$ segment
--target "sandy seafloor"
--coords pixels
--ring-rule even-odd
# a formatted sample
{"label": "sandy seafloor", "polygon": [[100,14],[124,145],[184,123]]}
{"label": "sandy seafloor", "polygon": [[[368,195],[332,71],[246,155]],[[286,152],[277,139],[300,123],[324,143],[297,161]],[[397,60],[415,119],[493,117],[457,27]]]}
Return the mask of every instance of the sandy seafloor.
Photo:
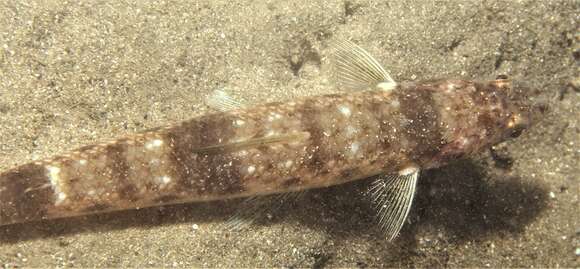
{"label": "sandy seafloor", "polygon": [[247,103],[286,100],[299,96],[336,92],[328,78],[326,59],[330,41],[350,38],[376,56],[398,81],[448,77],[491,80],[501,73],[528,83],[550,102],[551,110],[544,121],[518,139],[498,145],[499,158],[492,159],[489,153],[422,174],[416,199],[407,224],[394,242],[386,242],[374,224],[373,213],[362,194],[367,182],[311,191],[305,198],[285,206],[246,231],[232,233],[221,226],[239,203],[235,201],[171,206],[0,227],[0,265],[10,267],[448,267],[580,267],[580,152],[579,39],[578,28],[580,5],[578,1],[317,1],[0,1],[0,170],[81,146],[189,118],[209,111],[202,99],[213,90],[223,88]]}

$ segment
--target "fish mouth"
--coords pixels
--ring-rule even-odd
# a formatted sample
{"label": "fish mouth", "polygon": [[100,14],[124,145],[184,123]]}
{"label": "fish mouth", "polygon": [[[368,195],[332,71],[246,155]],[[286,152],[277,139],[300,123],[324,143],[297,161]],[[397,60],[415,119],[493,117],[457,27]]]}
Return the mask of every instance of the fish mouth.
{"label": "fish mouth", "polygon": [[529,97],[528,104],[525,108],[526,122],[526,128],[535,125],[539,122],[549,114],[551,110],[548,99],[543,96],[538,96],[534,97]]}
{"label": "fish mouth", "polygon": [[527,100],[526,104],[518,106],[515,110],[516,112],[511,117],[507,124],[507,131],[505,134],[505,138],[516,138],[520,136],[524,131],[528,129],[542,121],[542,120],[549,111],[549,107],[547,103],[543,101],[531,100]]}
{"label": "fish mouth", "polygon": [[548,103],[543,101],[539,102],[535,102],[530,109],[529,114],[529,118],[530,124],[533,124],[539,121],[547,115],[550,111],[550,107]]}

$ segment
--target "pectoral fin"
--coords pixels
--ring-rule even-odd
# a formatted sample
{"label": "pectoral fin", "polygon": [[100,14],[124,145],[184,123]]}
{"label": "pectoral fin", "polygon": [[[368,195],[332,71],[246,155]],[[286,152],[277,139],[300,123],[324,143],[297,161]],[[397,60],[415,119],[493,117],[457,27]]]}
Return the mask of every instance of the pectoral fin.
{"label": "pectoral fin", "polygon": [[375,180],[369,190],[373,203],[377,210],[377,215],[380,227],[385,232],[386,236],[389,241],[393,240],[398,234],[402,227],[409,213],[416,190],[416,186],[419,174],[419,169],[413,169],[407,172],[394,175],[384,175]]}
{"label": "pectoral fin", "polygon": [[207,96],[205,100],[206,104],[210,107],[214,109],[219,111],[224,112],[241,108],[245,105],[244,104],[230,96],[228,93],[221,89],[217,89]]}
{"label": "pectoral fin", "polygon": [[338,87],[349,90],[364,90],[370,88],[376,88],[384,90],[392,90],[396,85],[396,83],[385,70],[380,63],[376,60],[366,51],[357,45],[349,41],[341,40],[333,43],[335,50],[333,57],[333,74]]}

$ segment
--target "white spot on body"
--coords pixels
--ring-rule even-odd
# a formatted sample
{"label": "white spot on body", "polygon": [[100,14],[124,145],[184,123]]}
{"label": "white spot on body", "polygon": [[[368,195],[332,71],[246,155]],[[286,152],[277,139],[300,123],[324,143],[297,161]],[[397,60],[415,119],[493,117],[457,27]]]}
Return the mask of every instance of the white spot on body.
{"label": "white spot on body", "polygon": [[48,174],[49,178],[53,184],[58,183],[60,171],[62,170],[59,167],[55,166],[47,166]]}
{"label": "white spot on body", "polygon": [[459,138],[460,144],[461,146],[465,146],[469,144],[470,142],[471,141],[467,138],[465,137],[461,137]]}
{"label": "white spot on body", "polygon": [[278,120],[282,119],[282,115],[278,113],[274,112],[271,112],[269,116],[268,117],[268,121],[273,122],[271,121]]}
{"label": "white spot on body", "polygon": [[357,128],[354,127],[350,125],[349,124],[346,128],[346,132],[347,136],[351,136],[357,133],[358,132]]}
{"label": "white spot on body", "polygon": [[163,140],[159,139],[154,139],[145,143],[145,148],[148,150],[153,150],[163,145]]}
{"label": "white spot on body", "polygon": [[381,82],[376,85],[376,87],[377,89],[385,91],[390,91],[394,90],[397,86],[397,83],[395,82]]}
{"label": "white spot on body", "polygon": [[153,146],[158,147],[162,145],[163,143],[163,141],[159,139],[156,139],[151,142],[153,142]]}
{"label": "white spot on body", "polygon": [[248,166],[247,170],[248,174],[252,174],[256,171],[256,167],[252,165],[253,166]]}
{"label": "white spot on body", "polygon": [[246,122],[240,119],[236,119],[238,120],[235,120],[234,124],[237,126],[243,126],[245,123]]}
{"label": "white spot on body", "polygon": [[447,90],[446,88],[447,92],[455,91],[454,90],[456,85],[454,83],[449,83],[447,86]]}
{"label": "white spot on body", "polygon": [[57,205],[63,202],[67,197],[66,193],[64,193],[61,189],[60,184],[61,178],[60,176],[61,168],[56,166],[48,165],[47,167],[46,165],[47,172],[47,176],[54,191],[56,195],[56,199],[55,204]]}
{"label": "white spot on body", "polygon": [[275,119],[282,119],[282,115],[278,113],[274,112],[271,112],[269,116],[269,120],[272,121]]}
{"label": "white spot on body", "polygon": [[85,159],[81,159],[78,161],[80,165],[84,165],[83,166],[87,164],[87,160]]}
{"label": "white spot on body", "polygon": [[285,168],[291,168],[293,164],[293,161],[291,160],[287,160],[284,164]]}
{"label": "white spot on body", "polygon": [[56,204],[59,204],[63,202],[67,197],[67,195],[65,193],[61,192],[59,192],[57,198]]}
{"label": "white spot on body", "polygon": [[419,171],[419,168],[416,166],[408,166],[410,167],[403,168],[403,169],[399,171],[399,175],[409,175],[415,173]]}
{"label": "white spot on body", "polygon": [[350,108],[349,107],[345,105],[342,105],[338,107],[339,110],[341,114],[342,114],[347,117],[350,117],[352,113]]}
{"label": "white spot on body", "polygon": [[149,160],[149,164],[152,166],[157,166],[161,164],[160,160],[157,158],[151,158],[153,159]]}
{"label": "white spot on body", "polygon": [[357,154],[360,148],[360,144],[357,142],[353,142],[350,146],[350,150],[352,154]]}
{"label": "white spot on body", "polygon": [[161,185],[163,186],[169,184],[172,180],[172,178],[166,175],[162,175],[164,176],[160,176],[156,178],[157,182]]}

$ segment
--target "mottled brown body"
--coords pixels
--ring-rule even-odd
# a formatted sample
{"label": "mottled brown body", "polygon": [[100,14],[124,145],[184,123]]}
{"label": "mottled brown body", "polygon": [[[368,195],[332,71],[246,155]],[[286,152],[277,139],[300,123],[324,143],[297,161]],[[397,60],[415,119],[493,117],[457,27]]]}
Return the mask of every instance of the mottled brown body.
{"label": "mottled brown body", "polygon": [[[511,114],[501,89],[507,81],[499,80],[486,83],[476,83],[468,81],[434,81],[422,83],[402,83],[391,91],[376,90],[312,97],[284,103],[273,103],[242,109],[205,115],[174,126],[155,129],[107,143],[84,147],[70,153],[47,160],[26,164],[0,174],[0,224],[5,224],[159,205],[260,195],[329,186],[384,173],[396,173],[408,167],[432,168],[445,164],[448,160],[477,151],[503,138]],[[269,142],[254,144],[245,142],[269,137],[274,138]]]}

